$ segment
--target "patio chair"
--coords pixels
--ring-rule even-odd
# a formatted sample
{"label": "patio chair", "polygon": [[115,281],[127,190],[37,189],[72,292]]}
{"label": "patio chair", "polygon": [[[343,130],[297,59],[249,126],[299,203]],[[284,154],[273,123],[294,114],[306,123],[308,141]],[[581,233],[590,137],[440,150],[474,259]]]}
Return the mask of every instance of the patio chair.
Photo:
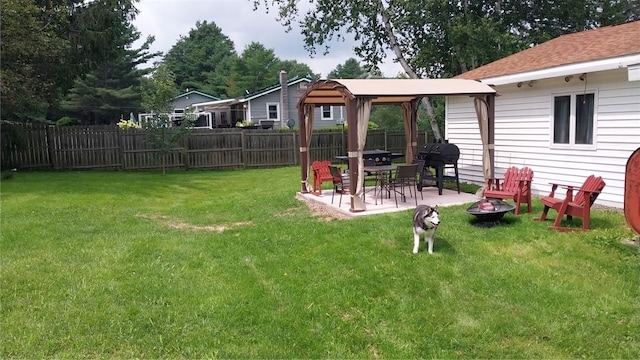
{"label": "patio chair", "polygon": [[417,207],[417,183],[418,177],[417,170],[418,164],[407,164],[405,165],[398,165],[394,175],[390,182],[390,186],[394,194],[396,205],[398,207],[397,195],[400,194],[403,201],[406,201],[405,187],[408,187],[410,197],[413,187],[415,202]]}
{"label": "patio chair", "polygon": [[349,192],[349,179],[348,175],[341,173],[341,171],[338,167],[334,166],[329,166],[330,173],[332,177],[333,189],[331,204],[335,203],[334,202],[334,196],[336,193],[340,193],[339,208],[341,205],[342,195]]}
{"label": "patio chair", "polygon": [[526,167],[519,169],[516,167],[510,167],[505,171],[503,179],[495,178],[489,178],[487,181],[487,186],[484,194],[485,198],[501,199],[510,199],[515,201],[515,214],[519,216],[521,204],[526,202],[527,206],[527,213],[530,213],[532,204],[531,195],[531,185],[533,177],[533,172],[530,168]]}
{"label": "patio chair", "polygon": [[[581,187],[577,188],[569,185],[551,184],[552,186],[550,194],[540,199],[544,206],[543,212],[537,220],[542,221],[546,220],[549,209],[554,208],[557,212],[557,216],[551,228],[561,231],[578,230],[588,230],[590,223],[590,210],[597,197],[606,185],[602,178],[591,174],[585,181]],[[567,220],[571,221],[573,216],[582,217],[582,229],[561,226],[561,221],[566,214]],[[555,192],[558,186],[566,187],[567,191],[564,198],[555,198]],[[574,190],[578,193],[573,197]]]}
{"label": "patio chair", "polygon": [[[417,158],[413,160],[413,164],[416,164],[416,178],[417,184],[421,184],[422,173],[424,169],[425,164],[425,160]],[[422,191],[422,186],[416,186],[416,189],[420,192],[421,196],[421,199],[424,200],[424,199]]]}
{"label": "patio chair", "polygon": [[313,183],[313,194],[318,195],[322,194],[322,184],[325,182],[332,182],[333,180],[329,167],[332,165],[330,161],[327,160],[323,161],[314,161],[312,164],[312,169],[314,178]]}

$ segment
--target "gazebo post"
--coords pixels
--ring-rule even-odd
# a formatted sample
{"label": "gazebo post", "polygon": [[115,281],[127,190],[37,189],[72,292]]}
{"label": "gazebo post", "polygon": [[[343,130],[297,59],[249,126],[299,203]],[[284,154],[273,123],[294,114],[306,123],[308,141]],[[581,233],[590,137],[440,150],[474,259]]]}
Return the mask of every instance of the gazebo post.
{"label": "gazebo post", "polygon": [[308,193],[307,185],[308,181],[309,165],[309,158],[308,154],[309,150],[304,144],[308,142],[306,138],[307,130],[306,128],[307,126],[305,119],[305,112],[307,107],[302,104],[298,104],[298,113],[299,135],[300,156],[301,170],[301,193]]}
{"label": "gazebo post", "polygon": [[407,159],[405,156],[405,162],[408,164],[413,162],[413,157],[414,159],[418,152],[417,145],[418,130],[417,129],[417,111],[419,99],[414,99],[411,103],[411,122],[410,120],[411,128],[411,148],[412,152],[411,155],[411,159]]}
{"label": "gazebo post", "polygon": [[489,176],[493,178],[495,175],[495,143],[494,145],[495,137],[495,93],[486,95],[487,104],[488,126],[488,141],[489,163]]}

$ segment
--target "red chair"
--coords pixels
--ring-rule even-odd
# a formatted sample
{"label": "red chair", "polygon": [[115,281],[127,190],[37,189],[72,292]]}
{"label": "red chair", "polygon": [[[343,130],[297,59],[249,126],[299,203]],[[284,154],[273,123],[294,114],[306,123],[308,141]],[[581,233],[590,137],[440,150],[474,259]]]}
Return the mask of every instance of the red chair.
{"label": "red chair", "polygon": [[516,216],[520,214],[520,207],[522,203],[527,203],[527,213],[531,212],[532,201],[531,198],[531,185],[533,178],[533,171],[527,167],[520,169],[516,167],[509,167],[504,174],[504,179],[493,178],[489,178],[487,182],[487,187],[484,194],[485,198],[504,199],[510,199],[516,202],[515,212]]}
{"label": "red chair", "polygon": [[318,195],[322,194],[322,184],[325,182],[333,182],[333,178],[330,171],[329,167],[332,165],[330,161],[326,160],[327,161],[314,161],[312,164],[312,169],[314,178],[313,183],[313,194]]}
{"label": "red chair", "polygon": [[[572,186],[555,184],[552,183],[551,194],[540,199],[544,206],[541,216],[535,220],[543,221],[546,219],[549,209],[554,208],[557,212],[557,216],[551,228],[561,231],[576,230],[576,228],[563,227],[561,224],[562,218],[566,215],[568,221],[571,221],[573,216],[582,217],[582,230],[588,230],[590,223],[590,210],[597,197],[606,185],[602,178],[591,174],[580,188],[576,188]],[[563,199],[555,197],[555,192],[558,186],[564,186],[567,190],[566,195]],[[577,190],[577,195],[573,196],[574,190]]]}

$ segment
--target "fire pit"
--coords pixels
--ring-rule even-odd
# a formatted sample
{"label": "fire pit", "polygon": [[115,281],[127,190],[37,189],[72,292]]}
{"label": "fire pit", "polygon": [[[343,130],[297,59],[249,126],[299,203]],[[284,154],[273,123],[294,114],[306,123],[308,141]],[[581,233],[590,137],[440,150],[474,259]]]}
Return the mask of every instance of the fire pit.
{"label": "fire pit", "polygon": [[506,213],[515,209],[515,206],[503,201],[499,199],[483,199],[471,205],[469,208],[465,209],[467,213],[475,216],[479,221],[490,222],[495,222],[500,220],[504,215]]}

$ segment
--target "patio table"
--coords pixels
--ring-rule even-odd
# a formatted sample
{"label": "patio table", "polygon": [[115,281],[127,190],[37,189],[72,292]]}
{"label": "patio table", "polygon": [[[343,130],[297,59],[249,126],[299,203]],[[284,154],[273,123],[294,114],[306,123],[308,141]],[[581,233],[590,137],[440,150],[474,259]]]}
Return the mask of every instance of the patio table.
{"label": "patio table", "polygon": [[376,175],[376,184],[374,187],[374,193],[375,203],[377,206],[377,189],[380,188],[380,195],[381,205],[383,202],[383,196],[385,188],[390,198],[390,193],[389,184],[392,172],[396,169],[396,165],[381,165],[379,166],[365,166],[363,170]]}

